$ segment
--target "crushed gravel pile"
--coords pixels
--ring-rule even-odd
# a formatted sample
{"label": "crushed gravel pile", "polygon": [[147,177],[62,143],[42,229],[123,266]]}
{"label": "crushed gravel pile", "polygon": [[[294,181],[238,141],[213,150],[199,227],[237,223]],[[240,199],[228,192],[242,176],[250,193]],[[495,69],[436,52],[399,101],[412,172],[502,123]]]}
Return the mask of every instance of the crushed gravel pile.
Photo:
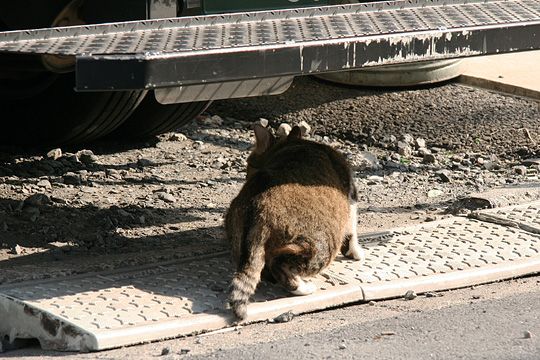
{"label": "crushed gravel pile", "polygon": [[273,123],[306,121],[312,125],[315,133],[322,135],[333,135],[354,141],[362,141],[378,145],[384,137],[391,135],[398,137],[406,133],[425,139],[428,145],[455,151],[464,150],[493,153],[499,155],[508,153],[529,156],[539,153],[540,133],[540,114],[537,102],[493,93],[456,84],[413,90],[394,90],[366,89],[339,86],[310,77],[295,78],[295,82],[285,94],[260,98],[248,98],[215,102],[208,111],[225,116],[229,116],[248,121],[255,121],[261,117],[269,119]]}

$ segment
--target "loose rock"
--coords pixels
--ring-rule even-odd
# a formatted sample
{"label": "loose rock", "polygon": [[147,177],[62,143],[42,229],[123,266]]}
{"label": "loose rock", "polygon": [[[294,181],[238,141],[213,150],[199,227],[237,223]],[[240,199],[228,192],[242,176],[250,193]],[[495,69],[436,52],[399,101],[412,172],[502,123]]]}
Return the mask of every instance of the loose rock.
{"label": "loose rock", "polygon": [[367,170],[379,169],[381,166],[377,158],[377,156],[370,152],[362,151],[357,154],[351,160],[351,164],[355,169],[360,171]]}
{"label": "loose rock", "polygon": [[435,164],[436,162],[436,157],[432,154],[425,154],[423,157],[423,161],[421,161],[425,164]]}
{"label": "loose rock", "polygon": [[76,164],[80,163],[80,160],[76,154],[70,153],[64,153],[62,157],[62,160],[66,160],[69,165],[69,163]]}
{"label": "loose rock", "polygon": [[536,165],[540,166],[540,158],[529,158],[531,159],[526,159],[522,161],[522,165],[527,166],[531,166]]}
{"label": "loose rock", "polygon": [[404,298],[406,300],[412,300],[416,298],[417,296],[417,295],[413,290],[409,290],[405,293]]}
{"label": "loose rock", "polygon": [[288,135],[292,129],[290,125],[285,123],[282,123],[278,128],[277,132],[276,133],[278,137],[284,137],[288,136]]}
{"label": "loose rock", "polygon": [[47,158],[51,159],[56,160],[62,157],[62,151],[60,148],[56,148],[51,150],[46,154]]}
{"label": "loose rock", "polygon": [[290,322],[295,316],[293,312],[291,311],[289,311],[285,313],[279,315],[273,319],[272,318],[272,322],[279,323],[283,323]]}
{"label": "loose rock", "polygon": [[210,126],[219,126],[223,124],[223,119],[218,115],[214,115],[210,116],[201,116],[200,118],[200,122],[205,125]]}
{"label": "loose rock", "polygon": [[110,169],[105,169],[107,170],[105,172],[107,176],[113,179],[119,180],[122,179],[122,176],[118,170],[112,168]]}
{"label": "loose rock", "polygon": [[529,331],[524,331],[524,339],[528,339],[532,338],[532,333]]}
{"label": "loose rock", "polygon": [[46,205],[52,202],[51,201],[51,200],[46,194],[38,193],[30,196],[24,200],[24,205],[33,206],[39,206]]}
{"label": "loose rock", "polygon": [[137,161],[137,165],[140,167],[144,167],[153,166],[155,165],[155,162],[151,160],[143,158],[139,158]]}
{"label": "loose rock", "polygon": [[497,163],[493,161],[489,160],[484,160],[483,164],[483,168],[489,171],[498,169],[499,167]]}
{"label": "loose rock", "polygon": [[259,124],[264,127],[267,127],[269,123],[269,121],[268,120],[264,118],[260,118],[259,120]]}
{"label": "loose rock", "polygon": [[204,149],[205,145],[203,141],[197,140],[195,141],[194,141],[192,145],[193,149],[197,149],[201,150]]}
{"label": "loose rock", "polygon": [[300,127],[302,136],[307,136],[310,134],[311,130],[311,126],[305,121],[301,121],[298,125]]}
{"label": "loose rock", "polygon": [[164,347],[161,352],[161,356],[164,356],[169,354],[170,352],[170,348],[166,347]]}
{"label": "loose rock", "polygon": [[427,195],[429,198],[433,198],[438,197],[444,194],[444,192],[440,190],[436,189],[431,189],[433,190],[428,191]]}
{"label": "loose rock", "polygon": [[446,183],[451,182],[451,172],[448,170],[439,170],[441,171],[437,171],[436,174],[442,182]]}
{"label": "loose rock", "polygon": [[415,148],[418,149],[422,148],[426,148],[426,143],[425,139],[421,138],[416,138],[415,141]]}
{"label": "loose rock", "polygon": [[172,203],[176,201],[175,197],[172,195],[168,193],[164,192],[157,192],[155,193],[158,198],[166,202]]}
{"label": "loose rock", "polygon": [[37,186],[42,187],[46,189],[51,189],[52,187],[52,186],[49,180],[43,179],[44,180],[40,180],[37,184]]}
{"label": "loose rock", "polygon": [[406,142],[402,141],[399,141],[397,145],[398,151],[399,154],[407,157],[412,155],[413,150],[411,146]]}
{"label": "loose rock", "polygon": [[81,175],[73,172],[66,172],[68,173],[64,174],[63,179],[64,184],[71,185],[80,185],[82,182]]}
{"label": "loose rock", "polygon": [[527,167],[523,165],[521,166],[516,166],[513,168],[513,172],[519,175],[526,175],[527,173]]}
{"label": "loose rock", "polygon": [[403,134],[401,138],[401,141],[404,142],[409,145],[413,145],[415,144],[415,140],[413,136],[409,134]]}
{"label": "loose rock", "polygon": [[381,142],[384,144],[391,145],[396,143],[397,142],[397,138],[393,135],[386,135],[382,138]]}
{"label": "loose rock", "polygon": [[187,138],[184,134],[180,133],[173,133],[171,134],[170,134],[167,140],[170,141],[183,141],[187,140]]}
{"label": "loose rock", "polygon": [[23,249],[20,245],[16,244],[16,245],[12,247],[11,252],[11,254],[19,255],[22,254]]}
{"label": "loose rock", "polygon": [[77,152],[76,155],[81,162],[87,165],[93,164],[93,163],[97,162],[98,159],[96,155],[90,150],[85,149]]}

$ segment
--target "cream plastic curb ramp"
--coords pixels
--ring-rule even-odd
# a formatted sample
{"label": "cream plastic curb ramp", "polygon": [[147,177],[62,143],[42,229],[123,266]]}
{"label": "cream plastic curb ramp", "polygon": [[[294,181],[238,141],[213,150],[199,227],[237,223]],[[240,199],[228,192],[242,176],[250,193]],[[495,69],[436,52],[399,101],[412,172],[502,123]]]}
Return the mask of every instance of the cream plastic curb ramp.
{"label": "cream plastic curb ramp", "polygon": [[[0,338],[5,336],[12,341],[17,338],[37,338],[45,349],[93,351],[207,331],[232,325],[234,320],[224,306],[232,267],[225,252],[174,262],[156,264],[137,269],[128,269],[0,287]],[[262,283],[248,310],[248,322],[268,319],[287,311],[302,313],[352,302],[401,296],[409,289],[417,293],[461,287],[540,272],[540,201],[530,204],[484,211],[492,221],[482,221],[461,217],[362,236],[360,240],[367,253],[366,261],[362,264],[341,257],[326,271],[315,279],[320,290],[309,296],[299,297],[289,296],[277,286]]]}

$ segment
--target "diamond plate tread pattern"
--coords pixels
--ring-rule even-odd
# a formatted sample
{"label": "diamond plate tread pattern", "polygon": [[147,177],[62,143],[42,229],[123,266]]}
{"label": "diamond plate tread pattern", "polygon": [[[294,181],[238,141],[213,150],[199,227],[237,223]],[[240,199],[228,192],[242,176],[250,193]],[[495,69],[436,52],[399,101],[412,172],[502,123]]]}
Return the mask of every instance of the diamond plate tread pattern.
{"label": "diamond plate tread pattern", "polygon": [[398,33],[465,28],[540,20],[540,0],[500,0],[456,2],[415,0],[369,4],[360,4],[252,13],[248,15],[239,14],[146,21],[139,23],[121,23],[0,33],[0,52],[38,53],[52,53],[66,55],[97,54],[121,54],[215,50],[227,48],[278,45],[366,36],[385,35]]}
{"label": "diamond plate tread pattern", "polygon": [[[349,261],[344,260],[332,266],[326,271],[329,275],[345,279],[350,283],[353,279],[360,284],[369,284],[451,272],[484,266],[524,258],[540,256],[540,237],[514,228],[502,227],[474,220],[469,220],[458,218],[450,221],[437,223],[432,226],[426,225],[408,230],[399,230],[383,239],[368,239],[361,243],[367,252],[366,260],[361,266]],[[538,210],[535,215],[540,216]]]}
{"label": "diamond plate tread pattern", "polygon": [[495,217],[504,220],[508,220],[520,224],[528,226],[531,228],[536,230],[540,235],[540,201],[539,201],[528,204],[514,207],[510,212],[508,208],[491,209],[481,212],[483,213],[492,215]]}
{"label": "diamond plate tread pattern", "polygon": [[[37,337],[45,347],[61,350],[97,350],[188,334],[195,332],[220,328],[232,324],[231,312],[224,309],[229,284],[233,269],[228,253],[213,254],[135,269],[121,270],[0,287],[0,319],[0,335]],[[361,236],[360,243],[367,253],[365,262],[357,262],[340,256],[330,267],[314,279],[319,290],[312,295],[301,297],[289,296],[280,286],[262,283],[248,308],[248,322],[264,319],[289,310],[299,313],[355,301],[400,296],[408,289],[417,291],[440,290],[507,278],[540,271],[540,235],[512,227],[460,217],[398,229],[384,233]],[[540,215],[540,202],[525,205],[486,211],[517,221],[523,221],[537,226]],[[30,319],[41,315],[41,324]]]}

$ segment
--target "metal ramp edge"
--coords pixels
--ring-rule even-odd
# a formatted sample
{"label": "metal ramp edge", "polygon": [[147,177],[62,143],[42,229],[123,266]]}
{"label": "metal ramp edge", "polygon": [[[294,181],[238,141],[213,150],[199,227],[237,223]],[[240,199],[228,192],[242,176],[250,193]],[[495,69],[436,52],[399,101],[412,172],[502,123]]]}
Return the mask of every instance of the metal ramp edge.
{"label": "metal ramp edge", "polygon": [[23,54],[49,54],[76,56],[77,90],[113,90],[169,87],[330,72],[370,66],[540,49],[540,0],[484,0],[480,1],[446,0],[399,0],[394,1],[274,11],[268,11],[82,26],[0,33],[0,52]]}
{"label": "metal ramp edge", "polygon": [[[19,338],[37,338],[44,349],[94,351],[208,331],[233,325],[234,319],[224,307],[232,267],[226,253],[212,255],[148,266],[138,269],[125,269],[0,287],[0,337],[6,342]],[[320,289],[310,296],[289,296],[278,286],[262,283],[248,309],[248,322],[266,320],[288,311],[298,314],[354,302],[403,296],[408,289],[418,293],[456,288],[505,279],[540,272],[540,235],[517,228],[460,217],[430,223],[362,236],[360,242],[367,251],[366,261],[362,264],[341,257],[314,280]],[[484,211],[502,219],[509,218],[540,230],[540,201],[528,204]]]}

